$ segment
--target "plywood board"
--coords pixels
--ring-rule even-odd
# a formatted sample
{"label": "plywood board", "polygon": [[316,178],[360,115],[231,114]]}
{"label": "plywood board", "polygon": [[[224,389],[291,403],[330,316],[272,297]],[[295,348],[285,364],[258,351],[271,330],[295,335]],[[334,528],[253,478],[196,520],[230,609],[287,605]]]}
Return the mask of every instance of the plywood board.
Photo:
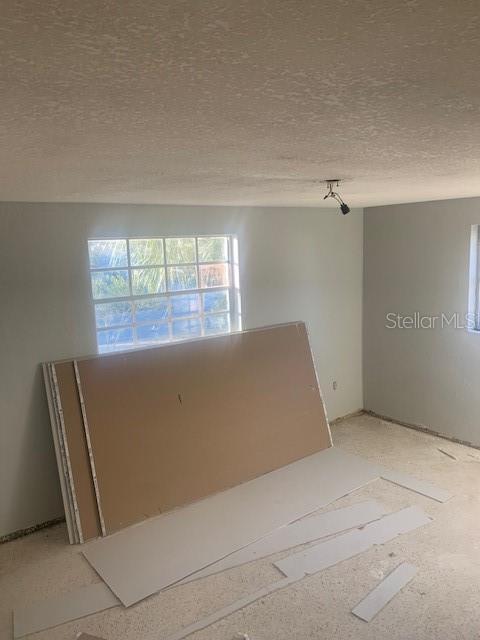
{"label": "plywood board", "polygon": [[83,539],[87,540],[101,535],[101,530],[97,505],[88,452],[73,362],[69,361],[54,364],[63,412],[64,421],[76,498],[80,520]]}
{"label": "plywood board", "polygon": [[202,340],[79,360],[77,364],[82,387],[95,468],[106,531],[110,532],[234,486],[331,446],[331,438],[304,323],[291,323]]}
{"label": "plywood board", "polygon": [[412,580],[417,570],[416,567],[408,563],[403,563],[395,569],[352,610],[352,613],[366,622],[370,622],[392,599],[402,588]]}
{"label": "plywood board", "polygon": [[84,617],[120,604],[119,601],[104,582],[83,587],[74,591],[31,604],[14,610],[14,638],[19,638],[25,635],[35,633],[45,629],[51,628],[79,618]]}
{"label": "plywood board", "polygon": [[385,508],[376,501],[371,500],[338,509],[309,516],[286,526],[280,528],[258,541],[233,553],[221,560],[182,580],[179,585],[223,571],[273,554],[296,546],[367,524],[382,517],[386,512]]}
{"label": "plywood board", "polygon": [[418,507],[412,506],[386,516],[380,520],[367,525],[363,530],[356,529],[287,557],[274,563],[277,568],[287,577],[296,575],[300,572],[306,574],[312,574],[325,569],[365,551],[374,545],[385,543],[398,535],[415,529],[428,523],[432,520]]}
{"label": "plywood board", "polygon": [[452,498],[452,494],[442,488],[437,487],[428,482],[416,478],[402,472],[388,469],[384,467],[378,467],[380,476],[384,479],[420,494],[442,503],[447,501]]}
{"label": "plywood board", "polygon": [[328,504],[375,479],[377,473],[368,462],[334,448],[330,448],[208,498],[85,545],[83,552],[89,562],[126,606],[130,605],[170,585],[239,549],[267,535],[274,530]]}

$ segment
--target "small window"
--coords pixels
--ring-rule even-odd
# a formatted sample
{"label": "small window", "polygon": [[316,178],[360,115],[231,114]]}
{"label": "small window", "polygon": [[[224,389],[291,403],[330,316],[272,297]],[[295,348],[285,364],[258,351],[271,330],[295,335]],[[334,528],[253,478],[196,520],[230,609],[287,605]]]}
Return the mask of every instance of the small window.
{"label": "small window", "polygon": [[98,352],[102,353],[225,333],[241,329],[241,307],[237,239],[232,236],[101,239],[90,239],[88,243],[91,283],[94,305]]}
{"label": "small window", "polygon": [[467,325],[468,329],[474,331],[480,331],[480,232],[479,225],[473,225],[471,228],[470,251],[469,286],[468,314]]}

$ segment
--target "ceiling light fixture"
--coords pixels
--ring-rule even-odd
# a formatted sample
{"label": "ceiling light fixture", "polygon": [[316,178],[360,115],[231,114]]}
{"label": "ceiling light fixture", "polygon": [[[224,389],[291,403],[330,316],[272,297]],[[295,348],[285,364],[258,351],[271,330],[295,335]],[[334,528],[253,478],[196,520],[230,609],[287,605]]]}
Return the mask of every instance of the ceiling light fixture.
{"label": "ceiling light fixture", "polygon": [[346,204],[338,193],[333,190],[334,186],[339,187],[340,179],[331,179],[325,181],[327,185],[328,189],[328,193],[324,196],[324,200],[328,198],[333,198],[339,203],[341,212],[345,215],[350,212],[350,207]]}

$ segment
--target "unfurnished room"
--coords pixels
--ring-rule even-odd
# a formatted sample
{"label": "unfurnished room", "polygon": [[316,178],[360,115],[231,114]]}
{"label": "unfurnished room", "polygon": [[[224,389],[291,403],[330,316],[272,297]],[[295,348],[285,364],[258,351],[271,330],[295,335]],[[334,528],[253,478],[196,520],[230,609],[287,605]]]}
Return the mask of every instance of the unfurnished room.
{"label": "unfurnished room", "polygon": [[480,639],[480,118],[480,4],[472,0],[4,0],[0,5],[0,611],[0,640],[453,640]]}

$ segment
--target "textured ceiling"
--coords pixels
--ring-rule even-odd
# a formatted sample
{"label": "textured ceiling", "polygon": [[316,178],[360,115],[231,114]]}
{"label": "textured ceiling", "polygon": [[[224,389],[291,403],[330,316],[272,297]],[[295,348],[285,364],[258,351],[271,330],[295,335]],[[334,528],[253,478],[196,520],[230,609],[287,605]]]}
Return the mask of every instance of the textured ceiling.
{"label": "textured ceiling", "polygon": [[0,8],[0,200],[277,205],[314,205],[322,203],[323,187],[317,181],[336,176],[346,179],[340,193],[354,206],[480,195],[480,4],[476,0],[8,0]]}

